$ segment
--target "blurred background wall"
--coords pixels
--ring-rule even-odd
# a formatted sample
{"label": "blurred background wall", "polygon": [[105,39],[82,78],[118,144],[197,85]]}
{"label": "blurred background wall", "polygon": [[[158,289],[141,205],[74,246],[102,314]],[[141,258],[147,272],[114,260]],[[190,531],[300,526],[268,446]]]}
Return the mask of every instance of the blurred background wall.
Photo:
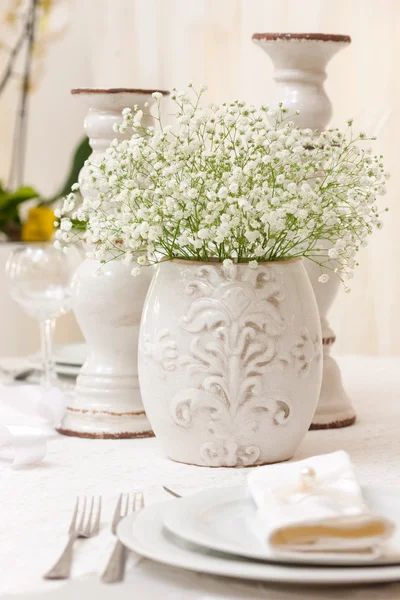
{"label": "blurred background wall", "polygon": [[[398,58],[400,54],[400,0],[53,0],[54,5],[48,30],[50,36],[42,62],[42,72],[30,97],[26,182],[49,194],[56,190],[64,176],[74,148],[82,134],[84,108],[69,95],[71,87],[144,87],[159,88],[184,87],[190,79],[195,84],[207,83],[208,98],[218,102],[237,98],[256,103],[268,103],[273,87],[273,69],[269,58],[251,42],[253,32],[314,32],[351,34],[352,45],[334,57],[328,68],[326,88],[334,109],[333,125],[343,126],[347,118],[354,117],[357,125],[368,133],[379,135],[376,150],[384,154],[387,168],[392,172],[388,194],[382,202],[390,208],[383,231],[376,234],[359,258],[361,264],[351,285],[351,295],[339,292],[330,315],[330,321],[337,335],[336,353],[378,354],[398,354],[400,350],[400,285],[397,260],[400,250],[400,204],[397,197],[400,190],[400,170],[397,166],[397,137],[400,133]],[[17,89],[12,83],[0,98],[0,181],[8,174]],[[10,4],[10,0],[0,0],[0,14],[4,14]],[[8,31],[3,21],[0,25],[0,42]],[[0,51],[0,73],[6,57]],[[8,324],[2,315],[2,336]],[[63,339],[69,339],[67,326]]]}

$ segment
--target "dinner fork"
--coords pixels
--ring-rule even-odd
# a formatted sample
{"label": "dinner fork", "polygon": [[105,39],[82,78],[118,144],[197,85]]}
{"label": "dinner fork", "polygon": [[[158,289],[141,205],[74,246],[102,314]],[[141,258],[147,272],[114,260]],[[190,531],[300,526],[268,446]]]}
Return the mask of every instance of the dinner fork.
{"label": "dinner fork", "polygon": [[[70,526],[68,533],[69,539],[59,559],[56,563],[44,576],[45,579],[65,579],[69,578],[71,570],[73,554],[73,547],[74,543],[77,538],[89,538],[93,537],[99,533],[100,526],[101,506],[101,496],[98,497],[97,502],[95,502],[95,497],[91,497],[88,503],[85,495],[82,502],[77,498]],[[86,518],[86,508],[90,501],[90,509]]]}
{"label": "dinner fork", "polygon": [[[126,558],[126,550],[123,544],[118,539],[116,544],[101,578],[104,583],[114,583],[122,581],[124,577],[125,564]],[[144,498],[143,493],[139,492],[140,493],[134,493],[130,498],[130,495],[122,493],[119,497],[114,513],[112,524],[112,534],[116,536],[117,526],[120,521],[131,512],[140,511],[144,506]]]}

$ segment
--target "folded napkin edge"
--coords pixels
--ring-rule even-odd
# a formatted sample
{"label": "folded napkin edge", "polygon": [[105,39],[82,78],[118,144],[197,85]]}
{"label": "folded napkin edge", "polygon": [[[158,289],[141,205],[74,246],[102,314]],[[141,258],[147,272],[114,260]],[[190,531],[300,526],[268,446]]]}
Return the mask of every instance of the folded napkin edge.
{"label": "folded napkin edge", "polygon": [[269,537],[269,543],[275,546],[300,543],[312,543],[317,539],[348,541],[361,541],[373,538],[377,540],[383,541],[389,538],[394,528],[394,523],[385,517],[373,516],[366,514],[358,517],[344,517],[338,523],[338,518],[301,524],[283,526],[271,533]]}

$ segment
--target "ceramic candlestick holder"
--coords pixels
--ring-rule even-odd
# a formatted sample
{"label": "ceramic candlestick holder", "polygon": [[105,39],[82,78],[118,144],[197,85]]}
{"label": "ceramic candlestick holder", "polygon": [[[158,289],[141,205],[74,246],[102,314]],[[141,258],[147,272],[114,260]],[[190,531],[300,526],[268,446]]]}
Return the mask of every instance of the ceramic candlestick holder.
{"label": "ceramic candlestick holder", "polygon": [[[326,128],[332,116],[332,106],[324,88],[324,82],[327,76],[325,69],[331,58],[339,51],[349,45],[351,38],[346,35],[280,33],[257,33],[252,36],[253,41],[265,51],[272,60],[275,68],[274,77],[276,84],[274,96],[267,101],[271,105],[278,105],[281,101],[299,127],[322,130]],[[331,348],[335,340],[335,336],[327,321],[327,314],[338,290],[340,281],[331,276],[329,284],[319,284],[318,277],[321,272],[315,269],[315,264],[310,261],[304,261],[312,283],[320,312],[324,352],[324,360],[323,377],[320,398],[311,427],[313,429],[343,427],[353,424],[357,416],[343,387],[339,367],[330,354]],[[295,116],[297,109],[301,113]]]}

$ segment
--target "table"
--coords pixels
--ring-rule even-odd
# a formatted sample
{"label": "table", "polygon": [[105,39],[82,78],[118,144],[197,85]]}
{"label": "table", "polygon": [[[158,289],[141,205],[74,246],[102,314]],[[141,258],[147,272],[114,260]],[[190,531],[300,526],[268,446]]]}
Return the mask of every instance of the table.
{"label": "table", "polygon": [[[147,504],[165,499],[161,485],[165,484],[183,493],[218,484],[237,484],[245,481],[249,469],[212,469],[177,464],[165,458],[156,439],[121,440],[88,440],[60,436],[50,443],[44,462],[21,471],[12,471],[7,464],[0,464],[0,594],[21,594],[21,598],[75,599],[190,600],[239,599],[297,600],[359,598],[363,600],[400,599],[400,583],[373,587],[318,589],[247,583],[225,578],[218,578],[167,567],[131,556],[125,583],[109,586],[99,583],[98,574],[105,563],[112,539],[108,530],[118,493],[125,491],[144,491]],[[344,357],[339,360],[347,390],[357,410],[358,420],[355,426],[339,430],[309,431],[294,459],[299,459],[340,449],[348,450],[355,464],[362,484],[400,486],[400,358]],[[103,498],[103,529],[99,537],[82,543],[77,555],[75,577],[67,582],[46,582],[40,577],[50,566],[62,548],[74,501],[77,494],[101,494]]]}

